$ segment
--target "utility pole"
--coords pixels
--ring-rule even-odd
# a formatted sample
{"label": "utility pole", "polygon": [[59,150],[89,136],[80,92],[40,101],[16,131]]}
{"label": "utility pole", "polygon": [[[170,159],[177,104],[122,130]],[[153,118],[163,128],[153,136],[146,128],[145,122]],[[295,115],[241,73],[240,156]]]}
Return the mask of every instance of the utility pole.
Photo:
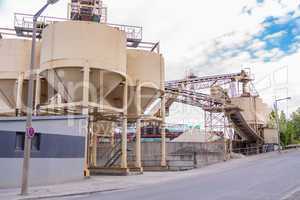
{"label": "utility pole", "polygon": [[24,153],[23,166],[22,173],[21,194],[22,195],[27,195],[28,193],[28,182],[29,168],[31,152],[31,138],[28,133],[28,129],[32,129],[32,121],[33,107],[34,79],[34,75],[33,70],[35,65],[36,47],[37,20],[45,9],[51,4],[55,4],[59,0],[48,0],[46,4],[33,16],[33,23],[32,40],[31,57],[31,61],[29,71],[29,75],[28,96],[27,114],[26,125],[26,129],[25,140]]}

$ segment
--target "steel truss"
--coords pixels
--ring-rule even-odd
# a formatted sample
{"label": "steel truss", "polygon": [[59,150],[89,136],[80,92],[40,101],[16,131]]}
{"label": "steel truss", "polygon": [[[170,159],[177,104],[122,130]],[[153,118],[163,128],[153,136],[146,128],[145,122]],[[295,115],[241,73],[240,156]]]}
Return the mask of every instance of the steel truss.
{"label": "steel truss", "polygon": [[192,86],[193,91],[194,90],[199,90],[203,89],[210,88],[215,85],[224,85],[228,84],[232,82],[241,80],[246,81],[244,80],[250,81],[249,75],[244,71],[239,72],[241,73],[237,73],[218,75],[191,78],[187,78],[179,80],[169,81],[166,82],[166,86],[170,87],[174,87],[187,88]]}

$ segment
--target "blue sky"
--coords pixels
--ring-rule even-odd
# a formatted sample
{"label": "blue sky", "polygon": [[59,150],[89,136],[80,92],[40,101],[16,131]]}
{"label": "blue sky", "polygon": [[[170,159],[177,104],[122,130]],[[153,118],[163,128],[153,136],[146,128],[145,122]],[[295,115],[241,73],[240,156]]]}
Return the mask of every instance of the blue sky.
{"label": "blue sky", "polygon": [[[262,27],[260,31],[252,35],[246,40],[242,41],[238,41],[238,45],[232,45],[235,43],[233,42],[228,46],[223,46],[222,43],[227,38],[232,36],[232,40],[240,33],[232,32],[223,36],[215,41],[217,45],[215,51],[211,52],[208,56],[210,62],[214,62],[215,59],[219,59],[220,57],[225,60],[225,59],[239,56],[242,53],[249,53],[249,60],[261,60],[264,62],[269,62],[278,60],[285,56],[287,56],[298,52],[300,39],[300,17],[293,12],[290,12],[283,16],[267,16],[263,21],[259,23],[261,28]],[[205,62],[204,65],[208,65]]]}
{"label": "blue sky", "polygon": [[[124,1],[116,0],[103,0],[109,8],[109,21],[115,23],[142,25],[144,29],[144,37],[145,41],[161,41],[161,50],[166,59],[167,79],[173,79],[182,78],[190,69],[200,75],[204,75],[220,73],[235,72],[241,69],[250,67],[255,76],[261,83],[265,80],[272,82],[268,89],[264,88],[262,95],[266,102],[272,104],[272,98],[283,88],[290,88],[283,95],[290,94],[294,98],[290,103],[290,110],[295,109],[300,103],[300,91],[298,91],[299,79],[296,75],[300,73],[299,64],[300,54],[299,50],[300,44],[300,0],[229,0],[223,1],[217,0],[203,1],[187,0],[183,2],[178,0],[128,0]],[[1,4],[0,0],[0,26],[12,27],[13,21],[13,12],[33,13],[39,9],[45,1],[28,0],[24,1],[16,0],[7,0]],[[67,17],[67,0],[60,0],[58,4],[48,8],[45,14],[60,17]],[[278,69],[288,66],[288,80],[282,81],[282,84],[278,84]],[[186,106],[182,111],[199,115],[200,111]],[[176,118],[186,120],[183,114]]]}

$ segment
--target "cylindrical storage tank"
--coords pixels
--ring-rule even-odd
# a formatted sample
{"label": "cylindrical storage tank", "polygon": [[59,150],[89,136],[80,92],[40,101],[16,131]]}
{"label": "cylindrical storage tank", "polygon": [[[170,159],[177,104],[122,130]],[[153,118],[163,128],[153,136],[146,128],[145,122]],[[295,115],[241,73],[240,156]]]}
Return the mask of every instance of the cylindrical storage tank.
{"label": "cylindrical storage tank", "polygon": [[164,91],[165,73],[164,59],[162,55],[157,53],[143,50],[129,49],[127,51],[127,68],[129,91],[129,97],[128,105],[129,103],[128,112],[129,117],[136,117],[137,112],[136,105],[136,92],[135,88],[138,83],[141,88],[141,112],[143,113],[146,109],[152,103],[158,98],[160,97],[162,92]]}
{"label": "cylindrical storage tank", "polygon": [[[0,115],[8,115],[15,114],[16,108],[25,111],[25,107],[27,100],[27,96],[28,70],[30,65],[31,45],[31,40],[15,39],[0,39],[0,96]],[[36,59],[36,63],[39,63],[39,43],[37,43]],[[18,82],[21,84],[18,86]],[[38,67],[38,65],[35,66]]]}
{"label": "cylindrical storage tank", "polygon": [[248,124],[252,124],[265,125],[267,124],[269,115],[271,111],[268,107],[268,105],[264,103],[263,102],[261,98],[255,97],[235,97],[237,98],[232,98],[231,101],[232,104],[238,106],[241,110],[242,108],[242,114]]}
{"label": "cylindrical storage tank", "polygon": [[42,35],[41,58],[41,73],[46,79],[48,87],[44,90],[48,92],[40,95],[46,96],[45,100],[42,100],[41,104],[50,104],[73,103],[77,105],[83,102],[83,70],[89,68],[89,104],[98,107],[102,105],[104,109],[118,110],[122,108],[122,93],[114,91],[120,88],[126,76],[126,33],[115,28],[102,24],[90,22],[76,21],[67,21],[65,22],[58,22],[50,25],[44,30]]}

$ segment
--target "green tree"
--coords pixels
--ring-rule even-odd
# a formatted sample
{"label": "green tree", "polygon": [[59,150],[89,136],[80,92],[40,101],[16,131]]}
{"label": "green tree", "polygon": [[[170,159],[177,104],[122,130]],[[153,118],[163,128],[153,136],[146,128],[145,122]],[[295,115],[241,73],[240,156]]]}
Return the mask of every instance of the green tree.
{"label": "green tree", "polygon": [[300,108],[299,108],[294,112],[292,114],[292,118],[291,120],[294,126],[295,132],[297,138],[300,138]]}
{"label": "green tree", "polygon": [[[297,137],[298,139],[297,131],[297,127],[299,127],[299,132],[300,130],[300,112],[297,112],[293,113],[291,119],[287,119],[285,114],[282,110],[279,117],[280,139],[281,142],[284,146],[297,143]],[[300,109],[298,110],[299,111],[300,111]]]}
{"label": "green tree", "polygon": [[287,121],[285,113],[282,110],[279,117],[279,126],[280,136],[280,140],[281,142],[284,146],[289,144],[289,139],[290,137],[288,136],[287,129]]}

